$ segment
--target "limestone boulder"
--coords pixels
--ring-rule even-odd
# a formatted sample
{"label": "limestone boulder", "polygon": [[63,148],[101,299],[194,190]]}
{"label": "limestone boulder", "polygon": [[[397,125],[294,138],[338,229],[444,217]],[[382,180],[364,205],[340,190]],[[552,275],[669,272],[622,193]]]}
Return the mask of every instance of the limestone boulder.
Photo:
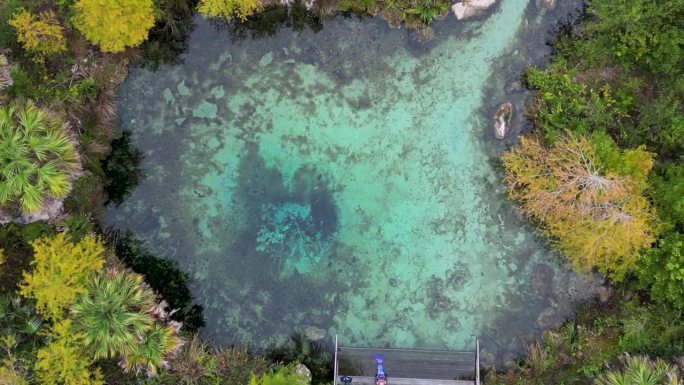
{"label": "limestone boulder", "polygon": [[470,18],[478,15],[482,13],[488,9],[496,3],[496,0],[464,0],[454,4],[452,7],[452,10],[458,20],[462,20]]}
{"label": "limestone boulder", "polygon": [[317,341],[323,339],[327,335],[327,331],[324,329],[316,326],[310,325],[305,325],[301,330],[302,334],[311,341]]}
{"label": "limestone boulder", "polygon": [[301,377],[306,379],[306,383],[310,385],[312,378],[312,374],[308,367],[303,364],[299,363],[294,368],[294,373]]}
{"label": "limestone boulder", "polygon": [[558,327],[562,324],[562,320],[558,313],[558,309],[551,307],[547,307],[540,313],[534,323],[534,327],[541,329],[554,329]]}
{"label": "limestone boulder", "polygon": [[513,113],[513,105],[509,101],[498,106],[494,115],[493,122],[494,134],[497,139],[503,139],[510,130],[510,123]]}

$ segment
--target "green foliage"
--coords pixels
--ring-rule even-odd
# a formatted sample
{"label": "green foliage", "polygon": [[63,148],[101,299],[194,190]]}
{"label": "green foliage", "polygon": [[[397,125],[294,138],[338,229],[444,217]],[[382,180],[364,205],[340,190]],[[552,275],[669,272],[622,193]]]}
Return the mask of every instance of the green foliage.
{"label": "green foliage", "polygon": [[605,40],[615,59],[622,65],[628,68],[636,67],[647,70],[654,74],[668,77],[681,74],[684,67],[684,57],[681,47],[684,42],[684,24],[681,20],[684,16],[684,0],[661,0],[657,1],[637,0],[593,0],[589,6],[589,11],[597,20],[587,26],[587,33]]}
{"label": "green foliage", "polygon": [[318,344],[299,334],[294,334],[287,343],[275,344],[269,347],[267,351],[267,357],[273,362],[288,364],[302,363],[308,367],[312,374],[312,385],[319,385],[327,384],[332,375],[332,358],[327,350]]}
{"label": "green foliage", "polygon": [[306,378],[295,373],[291,367],[284,366],[280,366],[271,372],[264,373],[259,376],[252,376],[249,382],[249,385],[307,385],[307,380]]}
{"label": "green foliage", "polygon": [[679,377],[679,370],[673,365],[667,363],[659,359],[653,361],[644,356],[635,356],[625,355],[621,360],[624,367],[624,370],[611,370],[598,376],[595,382],[596,385],[676,385],[681,384]]}
{"label": "green foliage", "polygon": [[72,214],[98,217],[104,210],[103,206],[106,200],[103,188],[103,182],[100,177],[90,172],[85,173],[73,182],[70,194],[65,198],[63,206],[66,212]]}
{"label": "green foliage", "polygon": [[103,2],[99,0],[78,0],[74,5],[74,16],[72,20],[73,25],[91,42],[98,45],[103,52],[120,52],[129,47],[134,47],[146,40],[149,30],[154,26],[154,9],[152,0],[120,0]]}
{"label": "green foliage", "polygon": [[151,330],[153,321],[149,313],[154,303],[154,294],[142,287],[142,277],[136,274],[120,273],[112,276],[102,273],[90,278],[87,286],[87,290],[72,308],[72,314],[74,318],[74,329],[83,335],[83,343],[93,354],[96,359],[111,358],[121,355],[133,354],[136,350],[140,338]]}
{"label": "green foliage", "polygon": [[24,5],[22,0],[3,0],[0,4],[0,46],[9,47],[16,46],[17,43],[16,32],[9,22],[13,15],[20,11]]}
{"label": "green foliage", "polygon": [[621,316],[623,334],[620,338],[619,345],[622,350],[629,353],[648,354],[659,356],[669,356],[681,352],[684,348],[684,326],[681,322],[682,313],[663,306],[654,305],[650,306],[641,304],[636,301],[632,301],[624,305]]}
{"label": "green foliage", "polygon": [[651,179],[652,189],[652,195],[658,209],[658,215],[673,225],[679,226],[680,229],[684,229],[684,164],[671,164],[658,169]]}
{"label": "green foliage", "polygon": [[350,10],[356,12],[365,12],[369,10],[372,10],[376,3],[375,0],[337,0],[337,6],[341,9],[346,10]]}
{"label": "green foliage", "polygon": [[658,243],[658,247],[649,250],[641,259],[637,273],[643,287],[650,287],[651,298],[655,301],[664,302],[669,304],[679,309],[684,309],[684,235],[674,232],[662,238]]}
{"label": "green foliage", "polygon": [[22,10],[14,15],[9,23],[17,32],[17,39],[26,51],[40,55],[48,55],[57,53],[66,50],[66,40],[63,34],[63,30],[53,11],[45,11],[35,15],[26,10]]}
{"label": "green foliage", "polygon": [[69,239],[73,242],[78,242],[83,239],[86,235],[91,234],[95,231],[93,225],[86,216],[71,216],[64,219],[63,224],[65,230],[69,236]]}
{"label": "green foliage", "polygon": [[447,11],[450,3],[438,0],[419,0],[410,2],[409,8],[404,11],[406,19],[411,18],[415,18],[425,25],[429,25],[437,16]]}
{"label": "green foliage", "polygon": [[62,320],[53,325],[48,344],[37,352],[37,361],[35,365],[36,376],[39,383],[46,385],[99,385],[103,384],[99,371],[89,370],[93,360],[87,356],[82,348],[81,334],[75,333],[70,320]]}
{"label": "green foliage", "polygon": [[156,375],[159,368],[163,367],[168,356],[175,354],[182,344],[182,340],[177,334],[177,329],[170,325],[162,325],[156,322],[148,331],[141,335],[134,350],[125,356],[124,361],[124,367],[128,369],[132,369],[136,371],[146,371],[148,375]]}
{"label": "green foliage", "polygon": [[200,0],[197,8],[200,14],[206,17],[221,17],[229,20],[236,16],[242,20],[246,20],[247,18],[263,8],[263,3],[259,0]]}
{"label": "green foliage", "polygon": [[545,134],[547,138],[552,140],[559,134],[568,130],[582,134],[586,134],[596,131],[618,132],[622,130],[628,115],[624,105],[617,102],[609,85],[605,84],[595,89],[575,80],[579,73],[565,60],[559,57],[545,69],[529,68],[525,76],[527,85],[532,89],[538,91],[531,109],[537,127]]}
{"label": "green foliage", "polygon": [[19,284],[23,277],[24,271],[28,270],[30,266],[30,262],[33,258],[33,250],[29,242],[43,236],[49,236],[54,234],[54,229],[41,222],[34,222],[27,225],[7,224],[0,227],[0,249],[3,249],[5,262],[0,268],[0,293],[13,294],[19,289]]}
{"label": "green foliage", "polygon": [[19,298],[14,298],[6,295],[0,297],[0,335],[4,338],[10,337],[13,342],[11,348],[16,353],[21,353],[25,351],[32,352],[39,345],[40,341],[39,332],[41,331],[43,323],[36,310],[30,303]]}
{"label": "green foliage", "polygon": [[76,299],[79,294],[85,293],[87,279],[93,274],[102,268],[104,264],[104,246],[98,239],[90,235],[86,236],[77,243],[71,243],[64,232],[52,238],[42,238],[33,242],[34,258],[31,264],[34,268],[29,273],[25,273],[20,292],[24,297],[35,299],[38,311],[47,318],[56,321],[63,319],[65,311]]}
{"label": "green foliage", "polygon": [[60,120],[50,115],[29,102],[19,102],[0,108],[0,205],[6,206],[11,203],[18,203],[23,212],[30,213],[39,210],[48,198],[63,198],[70,189],[70,175],[78,166],[77,156],[74,147],[65,133]]}

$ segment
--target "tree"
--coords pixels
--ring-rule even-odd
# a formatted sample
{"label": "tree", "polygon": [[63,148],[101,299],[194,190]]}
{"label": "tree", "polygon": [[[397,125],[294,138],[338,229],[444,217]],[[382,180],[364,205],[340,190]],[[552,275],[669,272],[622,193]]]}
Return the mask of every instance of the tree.
{"label": "tree", "polygon": [[63,320],[56,323],[51,330],[49,343],[44,347],[38,350],[35,371],[39,383],[47,385],[99,385],[103,384],[99,371],[90,371],[92,360],[85,353],[82,347],[82,336],[73,330],[71,320]]}
{"label": "tree", "polygon": [[48,55],[60,52],[66,50],[66,40],[63,35],[63,29],[59,23],[55,15],[51,10],[40,12],[37,16],[26,10],[22,10],[13,16],[9,23],[17,32],[17,41],[21,43],[24,49],[29,52],[41,55]]}
{"label": "tree", "polygon": [[61,198],[66,196],[70,189],[70,175],[79,167],[75,148],[63,128],[60,120],[35,106],[31,101],[16,102],[8,106],[0,108],[0,205],[18,202],[22,212],[29,213],[39,210],[48,198]]}
{"label": "tree", "polygon": [[155,23],[153,0],[122,0],[112,1],[90,0],[78,0],[74,6],[74,16],[72,20],[75,27],[91,42],[98,45],[103,52],[119,52],[139,44],[147,39],[149,31]]}
{"label": "tree", "polygon": [[684,235],[676,232],[673,232],[659,240],[657,248],[649,249],[640,262],[638,271],[638,275],[642,286],[646,288],[650,287],[651,294],[651,298],[656,301],[663,301],[679,309],[684,309]]}
{"label": "tree", "polygon": [[158,368],[166,366],[168,357],[177,353],[183,342],[177,334],[178,329],[172,325],[163,325],[159,323],[155,323],[150,330],[143,335],[135,349],[124,358],[123,364],[124,368],[138,371],[145,370],[149,376],[157,374]]}
{"label": "tree", "polygon": [[627,355],[621,360],[624,367],[623,371],[613,370],[599,375],[595,382],[596,385],[680,385],[679,373],[676,367],[659,359],[653,361],[647,357],[643,356],[631,356]]}
{"label": "tree", "polygon": [[250,16],[261,9],[263,5],[260,0],[200,0],[198,7],[199,13],[207,17],[222,17],[226,19],[231,19],[236,16],[243,20],[247,19]]}
{"label": "tree", "polygon": [[[642,194],[643,176],[630,175],[640,170],[647,175],[652,163],[649,156],[624,151],[621,158],[612,160],[611,171],[599,158],[592,143],[584,137],[576,137],[569,134],[560,138],[547,148],[535,138],[522,136],[520,146],[505,153],[502,159],[506,171],[504,179],[508,185],[509,195],[521,203],[520,209],[523,214],[540,222],[544,229],[557,240],[557,244],[579,269],[588,270],[594,267],[618,281],[634,266],[641,248],[649,246],[655,239],[656,230],[651,206]],[[615,169],[624,170],[625,175],[616,174]],[[633,161],[635,165],[622,165]]]}
{"label": "tree", "polygon": [[96,359],[130,355],[135,355],[141,339],[152,329],[153,323],[150,311],[154,303],[153,293],[143,287],[142,276],[131,273],[120,273],[112,274],[102,273],[90,278],[86,292],[72,308],[75,329],[83,335],[83,344],[92,351]]}
{"label": "tree", "polygon": [[38,311],[44,316],[54,321],[63,319],[65,310],[76,301],[77,296],[86,292],[86,283],[88,278],[103,267],[105,261],[103,257],[104,247],[101,241],[91,235],[87,235],[77,243],[70,243],[66,233],[61,233],[54,237],[38,239],[32,243],[34,251],[34,259],[30,264],[35,268],[25,275],[19,292],[25,297],[35,299]]}

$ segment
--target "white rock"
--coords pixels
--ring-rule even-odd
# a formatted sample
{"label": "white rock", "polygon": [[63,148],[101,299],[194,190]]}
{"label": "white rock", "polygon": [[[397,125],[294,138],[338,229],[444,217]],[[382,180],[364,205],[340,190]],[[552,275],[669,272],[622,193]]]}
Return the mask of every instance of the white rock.
{"label": "white rock", "polygon": [[458,20],[463,20],[477,15],[483,12],[488,9],[496,3],[496,0],[464,0],[456,3],[452,6],[452,10]]}
{"label": "white rock", "polygon": [[494,134],[497,139],[503,139],[510,129],[510,123],[513,112],[513,106],[509,101],[498,106],[493,118],[494,122]]}

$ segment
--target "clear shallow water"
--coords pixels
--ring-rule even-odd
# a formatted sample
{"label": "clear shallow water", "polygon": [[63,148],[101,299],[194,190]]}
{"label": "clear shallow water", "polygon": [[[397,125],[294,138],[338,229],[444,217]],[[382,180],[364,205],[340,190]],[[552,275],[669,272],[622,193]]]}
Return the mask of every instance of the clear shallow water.
{"label": "clear shallow water", "polygon": [[516,350],[522,338],[532,338],[551,321],[540,322],[539,313],[551,307],[554,322],[570,312],[572,301],[586,297],[586,283],[563,269],[530,227],[516,217],[499,179],[495,158],[505,143],[494,141],[490,122],[494,107],[505,100],[522,101],[525,94],[503,95],[504,84],[518,76],[523,67],[548,53],[543,43],[554,15],[543,16],[526,0],[502,0],[493,13],[479,20],[457,24],[450,13],[448,21],[436,24],[436,38],[423,46],[413,41],[405,30],[391,30],[381,21],[337,18],[326,22],[320,33],[281,31],[269,38],[234,42],[228,35],[199,20],[183,65],[153,71],[134,69],[120,90],[122,124],[145,155],[141,165],[145,177],[122,206],[110,209],[105,224],[131,230],[143,237],[156,252],[177,261],[194,279],[193,291],[205,310],[208,334],[219,343],[239,342],[259,345],[286,338],[296,330],[317,337],[339,334],[344,344],[455,349],[472,347],[478,335],[489,352]]}

